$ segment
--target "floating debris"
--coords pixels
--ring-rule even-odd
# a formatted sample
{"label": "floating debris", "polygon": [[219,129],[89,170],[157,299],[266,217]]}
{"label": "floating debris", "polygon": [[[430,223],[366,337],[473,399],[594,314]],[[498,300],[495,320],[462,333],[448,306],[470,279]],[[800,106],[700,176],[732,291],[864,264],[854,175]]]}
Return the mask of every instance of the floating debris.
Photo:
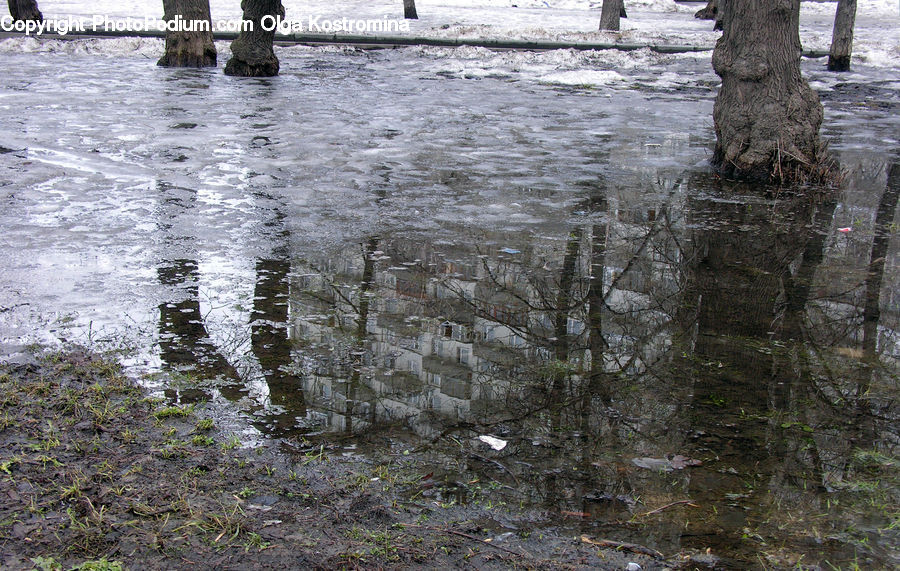
{"label": "floating debris", "polygon": [[632,459],[632,463],[638,467],[653,470],[670,472],[668,471],[680,470],[690,466],[697,466],[702,465],[702,461],[691,459],[682,455],[674,455],[671,459],[642,457]]}
{"label": "floating debris", "polygon": [[486,444],[496,451],[499,451],[505,448],[508,443],[507,441],[492,436],[486,435],[478,435],[478,440]]}

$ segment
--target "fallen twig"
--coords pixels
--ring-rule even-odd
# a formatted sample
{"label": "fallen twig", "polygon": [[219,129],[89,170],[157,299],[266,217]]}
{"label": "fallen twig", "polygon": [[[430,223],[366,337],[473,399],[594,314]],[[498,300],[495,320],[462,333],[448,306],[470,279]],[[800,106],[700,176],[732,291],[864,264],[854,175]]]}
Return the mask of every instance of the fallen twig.
{"label": "fallen twig", "polygon": [[699,507],[690,499],[686,499],[684,500],[679,500],[642,514],[639,514],[638,517],[644,517],[658,513],[659,513],[669,508],[674,506],[683,504],[688,505],[692,507]]}
{"label": "fallen twig", "polygon": [[487,463],[491,463],[499,467],[503,471],[509,474],[512,478],[517,486],[520,486],[519,480],[513,472],[503,464],[499,461],[482,456],[477,454],[471,453],[470,455],[474,458],[483,462]]}
{"label": "fallen twig", "polygon": [[596,546],[627,551],[639,554],[647,555],[659,559],[665,559],[664,555],[658,551],[652,549],[641,545],[610,540],[602,539],[595,540],[583,535],[581,538],[581,542]]}
{"label": "fallen twig", "polygon": [[431,531],[441,532],[458,536],[483,544],[508,553],[521,557],[531,557],[527,552],[520,552],[495,544],[488,540],[483,539],[458,531],[446,528],[421,526],[413,524],[407,524],[401,523],[400,525],[404,527],[425,529]]}

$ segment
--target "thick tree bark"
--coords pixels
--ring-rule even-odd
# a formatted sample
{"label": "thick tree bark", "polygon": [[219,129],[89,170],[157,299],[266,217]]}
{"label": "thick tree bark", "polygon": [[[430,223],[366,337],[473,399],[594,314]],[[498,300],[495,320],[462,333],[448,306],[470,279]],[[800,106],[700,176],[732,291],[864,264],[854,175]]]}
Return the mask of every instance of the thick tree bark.
{"label": "thick tree bark", "polygon": [[620,28],[620,19],[621,15],[624,10],[624,0],[603,0],[601,12],[600,30],[613,31],[618,31]]}
{"label": "thick tree bark", "polygon": [[[224,71],[226,75],[250,77],[269,77],[278,75],[280,67],[279,62],[274,53],[273,45],[275,30],[267,31],[263,29],[262,19],[266,16],[272,18],[285,17],[285,10],[280,0],[242,0],[243,20],[252,22],[252,28],[240,31],[238,37],[231,43],[232,57],[227,63]],[[270,24],[266,28],[273,28]],[[271,23],[267,17],[267,23]]]}
{"label": "thick tree bark", "polygon": [[832,42],[827,67],[829,71],[849,71],[854,27],[857,4],[856,0],[839,0],[836,11]]}
{"label": "thick tree bark", "polygon": [[418,19],[417,13],[415,5],[415,0],[403,0],[404,6],[404,19]]}
{"label": "thick tree bark", "polygon": [[[182,31],[167,31],[165,53],[158,62],[158,66],[183,67],[215,67],[217,63],[217,53],[213,42],[211,18],[209,0],[163,0],[164,12],[164,21],[176,20],[176,16],[180,16],[184,27],[189,29]],[[206,21],[206,29],[200,24]]]}
{"label": "thick tree bark", "polygon": [[36,0],[8,0],[9,11],[14,21],[43,21],[43,17],[38,7]]}
{"label": "thick tree bark", "polygon": [[821,148],[818,132],[823,119],[823,109],[818,97],[800,73],[801,46],[799,35],[799,18],[800,0],[759,0],[755,2],[727,2],[724,6],[724,31],[716,45],[712,59],[714,70],[723,80],[714,107],[714,121],[717,141],[712,163],[724,176],[760,180],[784,180],[814,171]]}

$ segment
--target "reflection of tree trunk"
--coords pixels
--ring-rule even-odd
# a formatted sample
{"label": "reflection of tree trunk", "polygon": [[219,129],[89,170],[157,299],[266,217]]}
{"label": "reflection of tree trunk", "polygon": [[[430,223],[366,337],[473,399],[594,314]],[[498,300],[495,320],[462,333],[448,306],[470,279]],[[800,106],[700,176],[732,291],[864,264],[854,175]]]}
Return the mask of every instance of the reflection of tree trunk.
{"label": "reflection of tree trunk", "polygon": [[892,234],[891,230],[900,193],[900,163],[895,162],[890,165],[887,180],[887,185],[879,204],[875,222],[875,231],[866,281],[866,291],[863,322],[863,347],[865,355],[874,361],[877,351],[878,324],[880,319],[880,294],[889,242]]}
{"label": "reflection of tree trunk", "polygon": [[813,230],[803,252],[800,266],[795,274],[785,276],[785,310],[781,337],[785,340],[802,341],[802,319],[809,299],[812,282],[816,270],[823,260],[826,235],[825,229],[829,227],[837,204],[833,201],[829,201],[817,208]]}
{"label": "reflection of tree trunk", "polygon": [[286,425],[281,428],[288,429],[292,427],[294,418],[304,414],[306,408],[301,379],[295,375],[285,372],[285,368],[291,364],[291,347],[287,337],[289,285],[288,276],[290,269],[290,262],[283,258],[257,260],[256,268],[257,278],[254,294],[253,310],[251,314],[251,347],[264,373],[269,390],[271,403],[286,407],[283,420]]}
{"label": "reflection of tree trunk", "polygon": [[856,0],[839,0],[836,11],[832,40],[827,67],[828,71],[848,71],[850,67],[854,28],[857,5]]}
{"label": "reflection of tree trunk", "polygon": [[[810,446],[806,435],[790,421],[811,422],[818,394],[801,334],[814,276],[823,259],[827,232],[833,220],[835,202],[819,205],[814,217],[807,202],[779,203],[777,208],[750,209],[747,205],[713,201],[694,202],[687,210],[712,214],[690,222],[697,227],[692,241],[696,248],[695,265],[689,270],[686,303],[699,305],[682,310],[686,318],[696,316],[696,349],[677,368],[684,369],[694,394],[691,427],[700,436],[695,445],[715,455],[723,467],[733,468],[740,474],[753,473],[769,479],[769,485],[759,488],[784,494],[799,485],[822,483],[824,464],[816,445]],[[719,523],[724,526],[715,533],[740,538],[747,512],[719,504]],[[690,496],[699,499],[709,492],[700,472],[691,480]],[[696,547],[689,540],[683,547]],[[770,344],[770,338],[784,341]]]}
{"label": "reflection of tree trunk", "polygon": [[555,358],[560,361],[568,360],[570,344],[567,325],[570,312],[572,308],[572,288],[574,281],[582,232],[581,228],[576,228],[570,234],[567,243],[566,251],[560,276],[559,289],[556,306],[555,317],[554,335],[556,339],[555,344]]}
{"label": "reflection of tree trunk", "polygon": [[607,224],[593,226],[592,235],[590,282],[587,296],[588,306],[587,317],[588,339],[590,354],[590,368],[586,398],[583,414],[591,414],[590,399],[598,396],[606,407],[611,405],[611,396],[605,373],[604,354],[607,348],[607,344],[603,334],[602,321],[602,316],[605,305],[604,298],[603,283],[607,242]]}
{"label": "reflection of tree trunk", "polygon": [[180,31],[166,31],[165,53],[158,62],[158,66],[181,67],[215,67],[217,62],[217,55],[212,34],[209,0],[163,0],[164,12],[163,18],[166,22],[175,20],[177,16],[181,16],[183,22],[187,23],[187,27],[199,27],[199,22],[205,22],[210,28]]}
{"label": "reflection of tree trunk", "polygon": [[559,286],[554,314],[554,355],[559,365],[551,368],[552,374],[549,400],[554,425],[558,424],[561,411],[560,405],[564,402],[564,394],[566,381],[568,377],[567,368],[563,365],[569,360],[570,346],[568,328],[568,320],[572,304],[572,289],[574,281],[582,233],[581,228],[576,228],[570,234],[567,241],[566,252],[561,270]]}
{"label": "reflection of tree trunk", "polygon": [[871,377],[878,374],[878,329],[880,318],[880,295],[889,243],[891,239],[893,223],[900,193],[900,163],[893,162],[888,171],[886,188],[879,203],[875,221],[874,234],[867,276],[865,282],[866,289],[863,316],[863,354],[870,367],[869,376],[863,379],[857,388],[856,409],[857,419],[856,423],[860,430],[857,445],[864,448],[872,446],[876,439],[877,432],[869,401],[866,397],[871,383]]}
{"label": "reflection of tree trunk", "polygon": [[374,285],[375,273],[375,266],[374,253],[377,249],[379,241],[379,237],[375,236],[370,238],[365,246],[363,274],[360,289],[360,297],[358,310],[357,329],[357,338],[360,340],[364,339],[367,331],[367,324],[371,297],[369,293]]}
{"label": "reflection of tree trunk", "polygon": [[[351,433],[354,428],[353,422],[354,408],[360,392],[361,375],[360,371],[362,364],[361,354],[363,354],[367,328],[371,298],[370,292],[373,288],[375,280],[375,254],[379,241],[379,237],[373,236],[366,243],[363,255],[363,273],[360,288],[360,294],[359,298],[356,337],[356,343],[350,377],[348,381],[345,411],[345,431]],[[371,414],[375,414],[375,407],[372,406]]]}
{"label": "reflection of tree trunk", "polygon": [[[239,381],[239,376],[235,368],[222,356],[210,339],[200,312],[199,293],[197,282],[199,277],[197,261],[185,259],[177,259],[161,264],[157,271],[160,282],[164,285],[177,286],[187,294],[184,300],[177,302],[160,304],[159,336],[160,356],[163,362],[169,367],[176,370],[188,370],[201,379],[210,379],[221,377],[233,381]],[[236,387],[223,387],[223,394],[240,397],[236,392]]]}
{"label": "reflection of tree trunk", "polygon": [[248,77],[268,77],[278,75],[280,66],[273,49],[275,30],[267,26],[271,31],[263,30],[262,19],[267,16],[272,18],[279,17],[284,18],[285,10],[280,0],[242,0],[243,20],[252,22],[252,28],[240,32],[238,37],[231,44],[232,56],[226,65],[224,72],[228,75]]}

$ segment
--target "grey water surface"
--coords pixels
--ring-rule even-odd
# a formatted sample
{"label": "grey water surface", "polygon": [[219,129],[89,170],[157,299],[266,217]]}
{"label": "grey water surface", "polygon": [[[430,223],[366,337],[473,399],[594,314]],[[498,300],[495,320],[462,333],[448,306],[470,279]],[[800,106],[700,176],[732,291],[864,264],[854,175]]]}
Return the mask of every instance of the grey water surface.
{"label": "grey water surface", "polygon": [[[710,549],[736,566],[784,561],[885,566],[898,563],[898,255],[896,210],[900,173],[898,84],[871,68],[834,80],[816,60],[804,63],[827,108],[823,132],[847,173],[842,190],[832,199],[812,189],[800,196],[718,180],[709,170],[715,77],[702,58],[670,58],[622,72],[624,80],[603,86],[564,86],[535,80],[515,62],[474,78],[452,51],[404,50],[373,52],[292,49],[282,52],[283,74],[273,79],[234,79],[216,70],[164,70],[139,57],[8,53],[0,90],[0,349],[9,357],[29,343],[66,341],[120,350],[135,371],[155,373],[150,382],[175,401],[219,400],[243,414],[262,435],[285,438],[300,448],[341,435],[350,450],[364,455],[373,433],[415,449],[440,486],[410,492],[411,501],[483,502],[474,485],[491,485],[497,502],[545,507],[563,533],[593,533],[671,553],[683,548]],[[658,82],[661,73],[674,71],[683,81]]]}

